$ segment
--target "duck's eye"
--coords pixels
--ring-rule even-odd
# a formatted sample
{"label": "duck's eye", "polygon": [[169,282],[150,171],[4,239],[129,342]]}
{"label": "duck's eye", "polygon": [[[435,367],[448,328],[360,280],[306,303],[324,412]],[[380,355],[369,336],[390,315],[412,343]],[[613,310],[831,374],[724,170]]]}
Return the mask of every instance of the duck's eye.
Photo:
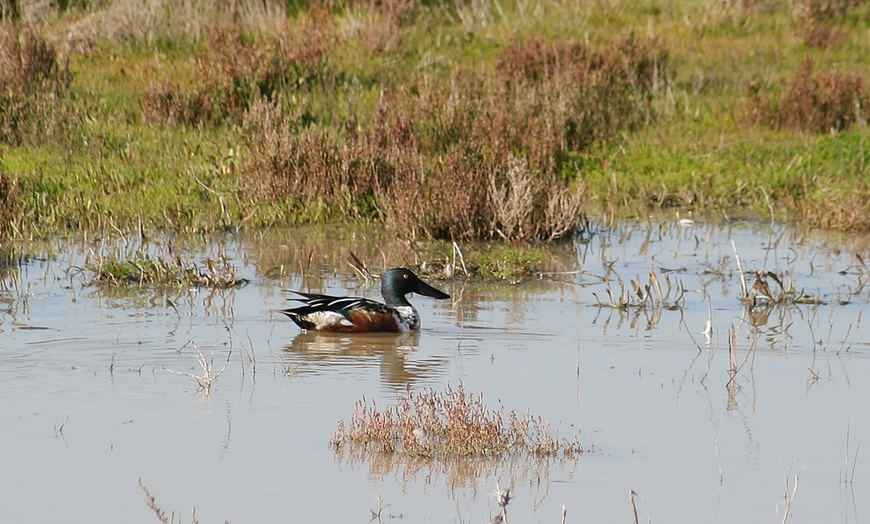
{"label": "duck's eye", "polygon": [[408,273],[404,273],[403,276],[404,279],[409,279],[410,277]]}

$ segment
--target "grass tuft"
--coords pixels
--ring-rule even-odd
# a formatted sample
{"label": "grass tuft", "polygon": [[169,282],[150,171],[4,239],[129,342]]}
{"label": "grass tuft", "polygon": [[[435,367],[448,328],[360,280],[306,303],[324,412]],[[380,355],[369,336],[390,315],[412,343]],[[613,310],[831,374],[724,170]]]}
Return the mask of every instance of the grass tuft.
{"label": "grass tuft", "polygon": [[17,180],[0,171],[0,202],[4,203],[0,207],[0,239],[15,232],[20,230],[23,226],[22,222],[23,198],[22,192]]}
{"label": "grass tuft", "polygon": [[247,279],[238,277],[232,264],[227,259],[213,260],[209,258],[202,264],[184,260],[179,256],[168,259],[139,253],[125,259],[115,255],[103,255],[95,254],[85,263],[85,269],[92,274],[86,285],[113,286],[181,286],[190,287],[231,288],[239,287],[248,283]]}
{"label": "grass tuft", "polygon": [[521,247],[514,247],[497,244],[487,245],[483,249],[472,251],[468,257],[468,269],[475,277],[487,280],[499,280],[517,283],[533,274],[537,266],[545,260],[546,251],[529,246]]}

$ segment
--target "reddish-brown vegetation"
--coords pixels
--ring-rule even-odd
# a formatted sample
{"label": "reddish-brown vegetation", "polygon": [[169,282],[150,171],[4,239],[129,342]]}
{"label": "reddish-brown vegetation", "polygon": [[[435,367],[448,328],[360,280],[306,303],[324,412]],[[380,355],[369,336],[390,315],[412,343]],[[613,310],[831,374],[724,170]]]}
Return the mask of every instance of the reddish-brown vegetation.
{"label": "reddish-brown vegetation", "polygon": [[149,88],[143,96],[143,113],[151,122],[191,125],[217,124],[239,122],[253,104],[261,100],[282,99],[301,90],[321,76],[326,66],[328,53],[334,39],[326,23],[314,16],[305,18],[299,28],[292,32],[286,31],[266,40],[244,39],[239,30],[216,29],[212,32],[207,52],[201,53],[195,59],[196,83],[186,89],[171,81],[158,84]]}
{"label": "reddish-brown vegetation", "polygon": [[775,128],[785,127],[814,132],[840,131],[860,122],[866,125],[867,116],[866,111],[870,102],[870,91],[860,76],[836,72],[824,71],[814,75],[813,61],[808,59],[803,63],[779,98],[763,98],[759,92],[759,87],[756,83],[750,87],[749,110],[750,118],[754,123],[768,125]]}
{"label": "reddish-brown vegetation", "polygon": [[861,0],[804,0],[794,3],[794,18],[797,29],[797,33],[808,46],[822,48],[830,47],[839,43],[845,38],[845,32],[836,24],[843,19],[851,8],[859,4]]}
{"label": "reddish-brown vegetation", "polygon": [[246,182],[251,195],[288,200],[303,207],[319,206],[356,216],[376,216],[406,235],[460,238],[551,239],[567,234],[579,225],[583,201],[563,173],[569,155],[647,122],[652,117],[646,104],[653,92],[665,83],[667,54],[655,41],[628,35],[612,46],[594,52],[575,42],[514,41],[502,54],[495,77],[461,67],[446,77],[420,75],[407,85],[384,85],[373,117],[362,111],[331,132],[306,124],[304,104],[293,106],[262,102],[247,112],[243,129],[251,154]]}
{"label": "reddish-brown vegetation", "polygon": [[68,62],[60,57],[53,45],[29,31],[20,32],[14,29],[0,31],[0,142],[14,145],[43,140],[54,135],[64,120],[62,106],[57,100],[68,91],[72,76],[69,71]]}

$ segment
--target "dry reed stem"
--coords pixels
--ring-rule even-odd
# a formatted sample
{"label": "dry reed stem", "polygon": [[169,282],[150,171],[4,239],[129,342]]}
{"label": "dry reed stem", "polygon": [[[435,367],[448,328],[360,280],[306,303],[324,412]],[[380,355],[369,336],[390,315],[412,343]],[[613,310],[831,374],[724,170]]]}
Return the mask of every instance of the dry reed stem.
{"label": "dry reed stem", "polygon": [[637,506],[635,498],[637,494],[634,490],[630,490],[629,498],[632,508],[634,524],[639,524],[639,519]]}
{"label": "dry reed stem", "polygon": [[736,247],[736,244],[732,238],[731,242],[734,253],[740,279],[742,291],[742,297],[747,298],[749,296],[744,272],[741,264],[739,254]]}
{"label": "dry reed stem", "polygon": [[[181,524],[181,516],[176,522],[176,517],[175,512],[170,512],[168,515],[165,510],[160,507],[156,500],[156,498],[144,484],[141,478],[139,480],[139,485],[145,494],[147,506],[154,511],[157,518],[162,524]],[[196,511],[195,508],[192,509],[191,524],[200,524],[196,516]]]}
{"label": "dry reed stem", "polygon": [[792,470],[794,469],[794,464],[793,462],[788,472],[784,475],[785,487],[783,502],[781,504],[777,504],[776,508],[778,514],[782,506],[782,515],[781,524],[786,524],[786,523],[791,515],[791,509],[798,488],[799,478],[797,473],[792,474]]}
{"label": "dry reed stem", "polygon": [[196,351],[195,355],[199,364],[203,371],[203,375],[197,375],[186,372],[181,372],[170,369],[161,365],[158,365],[161,369],[174,374],[188,377],[198,384],[197,393],[201,392],[207,397],[210,393],[211,387],[220,375],[226,370],[232,354],[232,350],[228,351],[226,360],[220,370],[216,374],[214,371],[214,354],[211,360],[207,360],[205,356],[199,348],[194,344],[192,344]]}
{"label": "dry reed stem", "polygon": [[737,356],[737,329],[732,325],[729,330],[728,346],[729,352],[729,372],[732,377],[738,372]]}
{"label": "dry reed stem", "polygon": [[850,432],[850,422],[847,426],[846,447],[846,459],[844,471],[844,482],[847,484],[854,484],[854,478],[857,465],[858,456],[863,438],[864,430],[862,429],[855,451],[851,467],[850,469],[849,464],[850,433]]}

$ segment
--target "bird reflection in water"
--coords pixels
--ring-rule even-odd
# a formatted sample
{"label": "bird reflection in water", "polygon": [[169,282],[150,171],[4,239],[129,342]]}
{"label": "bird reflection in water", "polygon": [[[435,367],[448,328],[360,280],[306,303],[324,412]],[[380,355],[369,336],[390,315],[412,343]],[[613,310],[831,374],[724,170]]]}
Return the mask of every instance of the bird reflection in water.
{"label": "bird reflection in water", "polygon": [[314,363],[324,366],[368,366],[374,358],[379,358],[379,365],[382,379],[386,384],[403,387],[407,384],[411,384],[422,378],[426,378],[443,373],[447,363],[446,358],[413,361],[408,358],[419,345],[420,331],[411,331],[399,333],[356,333],[350,334],[326,332],[308,331],[299,333],[285,349],[286,353],[303,358],[306,363]]}

